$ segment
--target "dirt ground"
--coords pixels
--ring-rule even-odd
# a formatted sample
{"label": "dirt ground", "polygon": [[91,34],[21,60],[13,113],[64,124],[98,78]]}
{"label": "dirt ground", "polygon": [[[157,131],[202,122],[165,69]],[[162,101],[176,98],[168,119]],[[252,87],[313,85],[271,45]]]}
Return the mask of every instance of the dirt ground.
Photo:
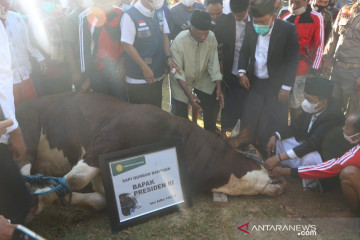
{"label": "dirt ground", "polygon": [[300,179],[287,178],[286,192],[280,196],[273,198],[262,196],[250,196],[228,197],[228,203],[213,203],[211,194],[196,194],[192,196],[193,206],[165,216],[153,219],[143,224],[137,225],[115,234],[111,232],[106,210],[98,212],[93,212],[74,207],[52,206],[47,208],[30,223],[29,227],[43,236],[49,239],[160,239],[241,239],[237,234],[238,228],[243,219],[258,218],[327,218],[331,212],[342,211],[346,209],[340,188],[320,194],[309,191],[303,191]]}

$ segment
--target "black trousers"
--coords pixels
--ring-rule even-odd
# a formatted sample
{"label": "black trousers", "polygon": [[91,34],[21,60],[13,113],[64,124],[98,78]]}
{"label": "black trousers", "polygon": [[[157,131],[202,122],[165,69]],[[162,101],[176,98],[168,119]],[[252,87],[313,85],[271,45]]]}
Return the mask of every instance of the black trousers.
{"label": "black trousers", "polygon": [[5,217],[10,219],[12,223],[23,224],[28,213],[29,213],[31,200],[30,194],[24,182],[17,165],[12,159],[12,157],[7,145],[3,144],[0,144],[0,206],[0,215],[4,215]]}
{"label": "black trousers", "polygon": [[258,143],[260,148],[261,153],[265,151],[269,138],[277,131],[282,131],[286,129],[288,125],[288,103],[281,104],[278,100],[277,93],[274,93],[269,79],[253,79],[244,107],[241,122],[241,128],[250,127],[252,142],[254,144]]}
{"label": "black trousers", "polygon": [[[216,87],[215,89],[211,95],[203,92],[197,89],[194,89],[194,93],[196,94],[200,101],[199,105],[200,105],[203,110],[204,129],[210,131],[214,131],[219,129],[216,126],[217,117],[220,109],[219,102],[216,98]],[[171,101],[171,111],[174,115],[186,118],[188,118],[188,104],[176,100],[172,98]]]}
{"label": "black trousers", "polygon": [[242,114],[244,105],[248,91],[244,88],[240,86],[238,77],[232,74],[228,74],[228,75],[224,77],[223,81],[224,101],[224,107],[221,112],[221,127],[222,131],[230,131],[234,128],[236,124],[238,119],[240,119]]}
{"label": "black trousers", "polygon": [[162,102],[162,86],[163,80],[156,82],[152,84],[128,84],[128,90],[129,102],[135,104],[150,104],[158,107],[161,108]]}

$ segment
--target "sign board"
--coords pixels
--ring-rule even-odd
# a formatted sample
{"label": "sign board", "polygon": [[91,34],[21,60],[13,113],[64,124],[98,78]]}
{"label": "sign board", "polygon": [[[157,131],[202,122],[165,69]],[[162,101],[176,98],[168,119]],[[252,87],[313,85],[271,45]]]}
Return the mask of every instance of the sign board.
{"label": "sign board", "polygon": [[191,200],[189,196],[186,181],[184,161],[183,153],[180,139],[169,139],[168,141],[134,148],[121,151],[100,156],[100,163],[103,179],[112,230],[117,231],[150,219],[150,218],[175,211],[182,207],[191,206]]}

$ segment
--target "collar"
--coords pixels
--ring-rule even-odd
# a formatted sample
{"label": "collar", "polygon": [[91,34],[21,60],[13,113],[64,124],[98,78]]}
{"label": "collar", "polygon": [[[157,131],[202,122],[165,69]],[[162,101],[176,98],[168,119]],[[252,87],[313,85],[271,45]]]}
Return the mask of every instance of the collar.
{"label": "collar", "polygon": [[313,115],[312,114],[312,119],[313,117],[318,118],[328,107],[328,106],[321,111]]}
{"label": "collar", "polygon": [[144,6],[141,2],[142,1],[139,1],[135,3],[134,7],[136,7],[141,13],[147,17],[153,18],[155,11],[156,10],[150,10]]}
{"label": "collar", "polygon": [[191,35],[190,30],[186,30],[188,31],[188,36],[191,40],[191,41],[199,46],[201,44],[202,44],[207,41],[208,37],[202,42],[201,43],[199,42]]}

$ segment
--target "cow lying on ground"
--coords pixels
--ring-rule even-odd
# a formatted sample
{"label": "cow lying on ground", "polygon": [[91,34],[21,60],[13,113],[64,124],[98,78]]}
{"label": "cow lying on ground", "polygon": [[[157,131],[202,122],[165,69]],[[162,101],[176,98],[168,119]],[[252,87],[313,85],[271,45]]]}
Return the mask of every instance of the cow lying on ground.
{"label": "cow lying on ground", "polygon": [[[72,204],[96,210],[103,209],[106,205],[105,196],[99,167],[98,156],[102,154],[156,142],[172,137],[178,137],[182,139],[188,177],[193,191],[201,190],[227,193],[231,195],[253,195],[262,193],[271,196],[281,194],[284,188],[283,184],[268,184],[270,179],[257,163],[240,155],[234,149],[244,142],[246,132],[242,132],[238,137],[226,140],[202,129],[189,120],[173,116],[166,112],[150,105],[135,105],[124,102],[112,97],[91,93],[78,95],[69,94],[59,95],[30,100],[19,106],[16,113],[27,147],[27,151],[21,170],[23,174],[33,174],[40,173],[47,176],[65,176],[66,183],[73,189]],[[58,199],[56,192],[45,196],[40,196],[38,200],[37,212],[41,211],[45,206],[54,202]],[[76,193],[91,182],[94,192],[90,193]],[[35,190],[39,192],[48,190],[48,188]]]}

